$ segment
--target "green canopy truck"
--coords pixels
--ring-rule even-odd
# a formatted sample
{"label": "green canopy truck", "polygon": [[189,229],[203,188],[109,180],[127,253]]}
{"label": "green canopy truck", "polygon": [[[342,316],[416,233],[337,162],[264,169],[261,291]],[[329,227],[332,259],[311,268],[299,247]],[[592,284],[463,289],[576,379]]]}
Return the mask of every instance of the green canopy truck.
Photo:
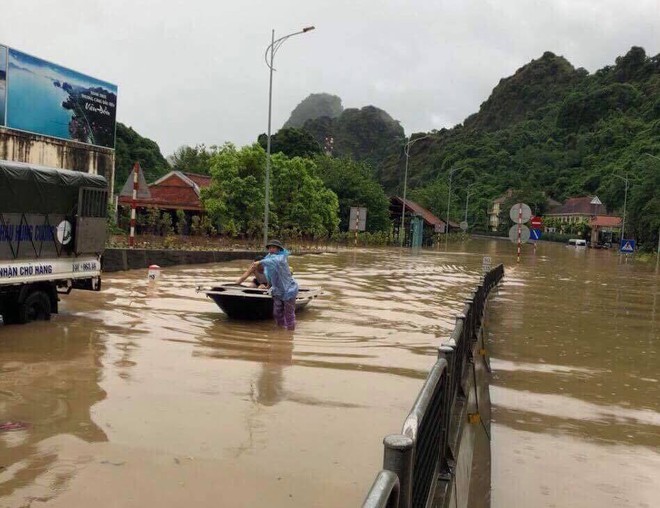
{"label": "green canopy truck", "polygon": [[51,313],[58,313],[59,294],[67,294],[74,289],[98,291],[101,286],[101,259],[106,239],[106,221],[108,197],[108,185],[104,177],[92,174],[0,160],[0,314],[5,325],[50,319]]}

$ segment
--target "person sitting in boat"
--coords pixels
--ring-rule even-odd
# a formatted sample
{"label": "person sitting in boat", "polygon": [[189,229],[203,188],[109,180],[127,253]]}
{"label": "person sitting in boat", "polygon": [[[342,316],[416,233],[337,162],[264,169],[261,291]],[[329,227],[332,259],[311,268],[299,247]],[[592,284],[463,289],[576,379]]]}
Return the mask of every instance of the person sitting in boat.
{"label": "person sitting in boat", "polygon": [[[243,274],[241,277],[236,280],[236,284],[240,285],[246,280],[252,276],[252,279],[249,286],[255,288],[266,289],[270,287],[270,284],[265,272],[264,267],[253,263]],[[260,256],[255,258],[255,262],[260,260],[263,258]]]}
{"label": "person sitting in boat", "polygon": [[286,250],[280,241],[276,240],[269,240],[266,246],[268,250],[269,254],[259,261],[257,261],[252,265],[261,266],[265,269],[271,284],[271,292],[273,299],[273,314],[277,325],[290,330],[295,330],[295,303],[299,287],[291,272],[288,262],[289,251]]}

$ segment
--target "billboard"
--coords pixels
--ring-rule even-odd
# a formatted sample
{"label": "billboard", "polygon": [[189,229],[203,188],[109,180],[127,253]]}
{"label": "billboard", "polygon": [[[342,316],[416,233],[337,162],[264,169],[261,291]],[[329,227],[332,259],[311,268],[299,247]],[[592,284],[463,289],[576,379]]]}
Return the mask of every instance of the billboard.
{"label": "billboard", "polygon": [[5,50],[6,79],[4,83],[6,89],[5,98],[6,102],[4,124],[7,128],[114,149],[115,137],[117,86],[40,59],[10,48]]}
{"label": "billboard", "polygon": [[0,126],[4,126],[5,124],[6,95],[6,83],[7,61],[7,48],[1,45],[0,46]]}

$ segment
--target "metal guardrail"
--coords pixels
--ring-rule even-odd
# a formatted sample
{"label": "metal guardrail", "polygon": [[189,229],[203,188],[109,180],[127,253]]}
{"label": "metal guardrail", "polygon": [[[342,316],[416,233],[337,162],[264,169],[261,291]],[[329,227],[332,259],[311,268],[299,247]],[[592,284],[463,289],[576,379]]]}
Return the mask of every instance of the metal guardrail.
{"label": "metal guardrail", "polygon": [[486,302],[491,289],[498,284],[504,274],[504,268],[501,264],[485,274],[481,283],[465,302],[462,311],[456,318],[456,325],[447,341],[438,348],[438,359],[431,369],[424,385],[403,425],[401,433],[384,437],[384,454],[383,469],[378,474],[363,504],[363,508],[424,508],[432,497],[438,480],[452,480],[455,458],[449,445],[452,417],[457,398],[467,396],[462,385],[464,366],[470,359],[472,346],[479,336],[484,316]]}

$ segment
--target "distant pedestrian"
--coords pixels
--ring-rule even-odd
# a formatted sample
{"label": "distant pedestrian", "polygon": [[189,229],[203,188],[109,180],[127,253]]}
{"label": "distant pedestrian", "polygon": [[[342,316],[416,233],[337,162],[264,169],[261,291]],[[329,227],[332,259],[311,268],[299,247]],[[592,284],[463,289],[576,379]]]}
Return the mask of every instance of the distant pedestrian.
{"label": "distant pedestrian", "polygon": [[269,254],[261,260],[254,263],[255,267],[263,266],[265,270],[271,285],[271,292],[273,300],[273,312],[275,320],[278,325],[289,330],[295,330],[295,303],[299,287],[292,275],[288,262],[289,253],[278,240],[269,240],[266,246],[268,250]]}

